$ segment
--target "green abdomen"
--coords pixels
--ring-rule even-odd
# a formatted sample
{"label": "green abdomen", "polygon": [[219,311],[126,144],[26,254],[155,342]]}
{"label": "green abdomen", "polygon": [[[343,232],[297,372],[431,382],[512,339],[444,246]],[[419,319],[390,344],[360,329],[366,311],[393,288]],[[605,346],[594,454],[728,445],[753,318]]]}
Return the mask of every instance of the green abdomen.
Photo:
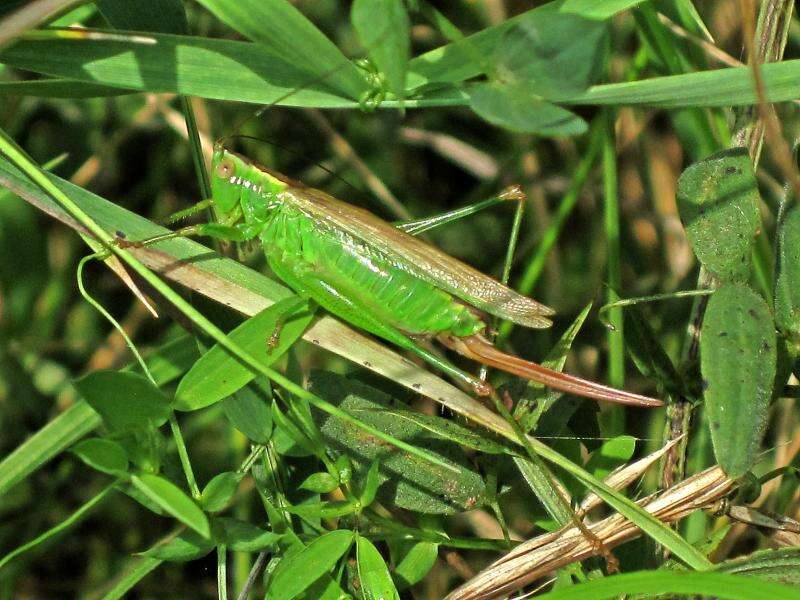
{"label": "green abdomen", "polygon": [[320,225],[298,211],[290,209],[277,210],[260,237],[271,264],[294,270],[297,277],[314,277],[322,280],[384,322],[408,334],[451,333],[457,336],[467,336],[481,331],[485,324],[464,305],[454,300],[451,295],[420,279],[405,269],[401,262],[375,250],[347,233]]}

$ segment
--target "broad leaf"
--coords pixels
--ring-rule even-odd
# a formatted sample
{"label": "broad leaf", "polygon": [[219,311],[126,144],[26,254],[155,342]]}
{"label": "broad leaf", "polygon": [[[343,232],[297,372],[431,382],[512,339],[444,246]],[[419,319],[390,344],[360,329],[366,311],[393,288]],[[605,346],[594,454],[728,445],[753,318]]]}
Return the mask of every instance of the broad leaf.
{"label": "broad leaf", "polygon": [[282,559],[269,580],[265,600],[290,600],[296,597],[308,588],[319,578],[329,572],[350,547],[353,540],[353,531],[342,529],[327,533],[317,538],[301,550]]}
{"label": "broad leaf", "polygon": [[711,272],[724,281],[747,281],[750,272],[751,250],[756,235],[761,226],[758,204],[760,197],[751,161],[745,148],[736,148],[717,153],[688,167],[681,175],[678,182],[677,201],[681,220],[686,230],[687,237],[697,258]]}
{"label": "broad leaf", "polygon": [[236,491],[244,475],[237,472],[223,472],[212,478],[202,491],[200,503],[205,511],[212,512],[217,512],[223,510],[229,503]]}
{"label": "broad leaf", "polygon": [[282,538],[280,534],[264,530],[249,523],[235,518],[222,517],[215,520],[215,532],[231,550],[245,552],[259,552],[274,546]]}
{"label": "broad leaf", "polygon": [[501,44],[496,50],[494,60],[497,71],[496,76],[502,81],[512,83],[527,83],[533,91],[544,98],[555,100],[568,97],[584,90],[597,81],[603,69],[608,49],[608,31],[605,22],[567,13],[545,12],[535,12],[527,19],[511,27],[504,33]]}
{"label": "broad leaf", "polygon": [[139,428],[151,429],[159,427],[166,421],[170,413],[169,403],[165,395],[143,376],[133,372],[117,371],[99,371],[88,375],[75,382],[76,387],[84,398],[101,416],[106,426],[113,431],[122,431]]}
{"label": "broad leaf", "polygon": [[270,409],[264,397],[264,391],[259,385],[259,380],[255,380],[222,401],[222,407],[225,415],[233,426],[254,442],[263,444],[269,441],[272,430],[272,417]]}
{"label": "broad leaf", "polygon": [[366,538],[357,534],[356,540],[358,573],[364,600],[399,600],[399,594],[390,575],[386,564],[381,555],[372,543]]}
{"label": "broad leaf", "polygon": [[757,455],[771,397],[776,368],[776,338],[773,322],[767,306],[763,299],[747,287],[739,284],[726,284],[716,291],[709,301],[702,332],[700,350],[705,402],[714,450],[718,462],[730,477],[739,477],[750,469]]}
{"label": "broad leaf", "polygon": [[545,136],[570,136],[584,134],[588,126],[581,118],[569,111],[547,101],[537,94],[535,88],[528,84],[510,84],[494,82],[472,84],[467,90],[471,108],[481,117],[491,123],[519,133],[533,133]]}
{"label": "broad leaf", "polygon": [[358,481],[364,481],[372,461],[380,458],[378,495],[384,501],[406,509],[426,513],[450,514],[456,511],[480,506],[485,500],[485,486],[478,473],[473,470],[457,445],[442,439],[408,419],[398,419],[393,412],[383,410],[391,405],[391,398],[375,389],[342,376],[324,372],[315,372],[311,378],[312,391],[360,420],[404,441],[411,442],[450,464],[457,471],[447,470],[437,465],[419,460],[370,435],[365,435],[362,430],[337,418],[317,413],[323,436],[330,445],[350,456]]}
{"label": "broad leaf", "polygon": [[79,442],[72,447],[71,451],[89,466],[102,472],[115,476],[120,476],[127,473],[129,463],[127,453],[121,445],[111,440],[100,438],[90,438]]}

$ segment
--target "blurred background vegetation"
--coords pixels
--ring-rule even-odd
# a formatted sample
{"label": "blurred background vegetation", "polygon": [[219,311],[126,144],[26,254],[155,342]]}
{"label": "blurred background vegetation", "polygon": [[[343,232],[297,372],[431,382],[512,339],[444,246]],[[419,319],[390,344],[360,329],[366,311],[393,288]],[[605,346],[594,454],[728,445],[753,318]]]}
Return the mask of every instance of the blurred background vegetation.
{"label": "blurred background vegetation", "polygon": [[[624,298],[696,288],[698,269],[676,211],[677,176],[690,164],[728,146],[745,109],[711,108],[671,110],[643,107],[573,107],[592,127],[586,136],[550,138],[514,133],[487,123],[466,107],[359,110],[328,110],[271,107],[255,119],[253,105],[193,98],[191,102],[206,153],[215,139],[239,131],[271,143],[244,142],[240,149],[267,166],[392,220],[429,215],[483,199],[511,184],[520,184],[529,196],[510,282],[558,311],[552,331],[513,330],[506,346],[522,356],[540,360],[585,305],[596,304],[571,349],[565,371],[608,381],[608,332],[596,312],[607,296],[608,229],[604,222],[604,200],[617,184],[621,278],[617,290]],[[5,190],[0,195],[0,455],[6,455],[78,399],[72,380],[86,373],[129,363],[129,350],[111,325],[77,293],[74,271],[87,246],[76,234]],[[0,124],[40,165],[55,162],[52,172],[155,222],[201,198],[179,101],[174,95],[146,93],[83,99],[7,94],[0,89]],[[93,596],[121,575],[131,554],[144,550],[173,526],[120,493],[67,532],[0,570],[0,597],[43,598]],[[688,19],[687,2],[660,0],[617,15],[611,21],[611,50],[603,82],[616,82],[737,65],[745,59],[740,1],[696,2],[697,16]],[[18,484],[0,500],[0,549],[8,551],[67,517],[107,483],[73,456],[65,452]],[[581,402],[564,433],[589,439],[547,441],[581,462],[606,439],[624,434],[638,437],[636,457],[661,447],[664,412],[622,411]],[[500,276],[514,217],[513,208],[500,206],[429,233],[434,244],[491,275]],[[247,451],[247,440],[224,420],[218,406],[181,419],[198,481],[235,468]],[[110,270],[91,265],[86,280],[93,294],[113,313],[144,351],[154,347],[180,330],[166,315],[156,320]],[[216,597],[216,560],[213,554],[195,562],[166,564],[139,583],[133,597]],[[413,590],[413,597],[438,598],[482,568],[495,552],[443,550],[433,571]],[[465,35],[495,25],[532,7],[532,3],[507,0],[440,2],[438,7]],[[685,350],[692,299],[674,299],[641,307],[659,342],[677,364]],[[349,20],[349,3],[331,0],[299,0],[293,3],[349,57],[365,54]],[[533,536],[548,519],[513,468],[500,469],[500,482],[511,487],[502,502],[510,529],[523,539]],[[793,464],[798,450],[795,399],[775,402],[765,444],[774,448],[763,471]],[[327,352],[305,343],[296,354],[303,370],[321,369],[344,372],[412,401],[425,412],[440,414],[434,403],[417,398]],[[773,234],[777,207],[785,194],[782,175],[767,150],[756,170],[762,194],[766,247]],[[503,533],[490,512],[476,511],[455,516],[445,528],[455,535],[500,538]],[[185,2],[191,35],[235,39],[243,38],[195,2]],[[721,559],[768,546],[765,536],[739,525],[719,540],[716,556]],[[714,463],[709,435],[700,417],[691,431],[687,471],[694,473]],[[577,191],[576,201],[539,273],[530,265],[550,227],[558,220],[562,199]],[[429,23],[415,18],[410,31],[414,57],[447,42]],[[86,3],[50,24],[109,28],[94,3]],[[779,503],[790,517],[797,512],[796,485],[763,489],[760,502],[768,508]],[[713,518],[698,513],[680,527],[690,543],[708,541]],[[785,138],[795,140],[800,126],[796,102],[777,106]],[[625,388],[655,394],[654,387],[627,362]],[[800,29],[794,17],[788,29],[787,58],[798,56]],[[229,327],[236,319],[200,297],[192,300]],[[238,590],[250,564],[237,558],[230,569]],[[10,67],[0,67],[4,83],[33,77]],[[258,519],[254,500],[235,509],[238,517]],[[644,541],[618,551],[624,562],[643,550]],[[257,269],[264,266],[260,252],[248,251],[242,258]],[[652,491],[659,485],[659,473],[652,472],[639,491]],[[576,172],[588,167],[586,184],[575,189]],[[168,469],[181,473],[175,453],[167,453]],[[614,138],[603,137],[612,122]],[[603,143],[612,154],[603,162]]]}

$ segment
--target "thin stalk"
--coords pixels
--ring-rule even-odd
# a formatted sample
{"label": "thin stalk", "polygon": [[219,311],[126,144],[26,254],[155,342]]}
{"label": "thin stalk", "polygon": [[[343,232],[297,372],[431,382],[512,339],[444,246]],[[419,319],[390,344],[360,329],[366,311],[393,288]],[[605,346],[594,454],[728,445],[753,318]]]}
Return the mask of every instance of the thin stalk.
{"label": "thin stalk", "polygon": [[[602,130],[600,120],[596,120],[593,124],[589,139],[589,143],[585,153],[576,168],[568,189],[565,195],[560,203],[552,220],[528,263],[517,287],[518,291],[524,295],[531,294],[543,270],[549,255],[556,243],[583,190],[596,161],[599,152]],[[498,345],[507,340],[514,327],[513,323],[506,321],[500,327],[498,338]]]}
{"label": "thin stalk", "polygon": [[258,554],[258,555],[254,564],[248,575],[247,579],[239,594],[238,595],[236,600],[247,600],[251,590],[264,567],[269,552],[263,551]]}
{"label": "thin stalk", "polygon": [[60,523],[46,531],[32,540],[18,547],[5,555],[0,561],[0,571],[9,563],[19,556],[33,549],[49,539],[57,535],[75,525],[92,510],[105,499],[108,494],[114,489],[118,482],[116,481],[106,487]]}
{"label": "thin stalk", "polygon": [[[605,133],[602,144],[602,158],[604,209],[604,229],[607,251],[607,280],[608,284],[607,303],[612,303],[619,300],[618,292],[621,288],[621,256],[617,169],[613,112],[609,109],[605,114]],[[625,356],[623,330],[623,314],[621,308],[611,308],[609,312],[609,322],[613,328],[608,330],[609,359],[608,378],[610,385],[619,388],[624,387],[624,360]],[[615,406],[604,407],[606,429],[602,435],[620,435],[624,430],[624,411]]]}
{"label": "thin stalk", "polygon": [[[525,201],[524,197],[518,201],[506,251],[501,277],[501,281],[504,285],[508,283],[521,228],[522,219],[525,207]],[[480,369],[479,376],[482,380],[486,380],[488,373],[488,366],[482,365]],[[497,317],[493,321],[493,329],[497,331],[498,321]],[[495,339],[497,334],[491,334],[490,339]]]}
{"label": "thin stalk", "polygon": [[220,600],[227,600],[227,553],[225,544],[219,544],[217,547],[217,576],[218,598]]}
{"label": "thin stalk", "polygon": [[192,157],[196,175],[198,180],[198,185],[202,199],[210,199],[212,196],[207,169],[203,153],[202,146],[194,112],[188,97],[184,96],[180,96],[181,107],[186,121],[187,130]]}
{"label": "thin stalk", "polygon": [[104,317],[120,334],[144,373],[153,385],[157,387],[156,383],[139,351],[120,323],[92,296],[87,292],[83,279],[83,274],[85,266],[90,260],[100,259],[101,254],[92,254],[86,256],[79,261],[76,271],[77,286],[82,297],[88,303]]}
{"label": "thin stalk", "polygon": [[266,446],[262,444],[258,444],[253,446],[248,456],[237,470],[237,472],[243,474],[248,472],[252,467],[255,462],[263,453],[266,449]]}
{"label": "thin stalk", "polygon": [[195,500],[199,501],[202,496],[195,478],[184,439],[175,415],[174,411],[170,413],[169,422],[173,438],[174,438],[182,467],[192,496]]}

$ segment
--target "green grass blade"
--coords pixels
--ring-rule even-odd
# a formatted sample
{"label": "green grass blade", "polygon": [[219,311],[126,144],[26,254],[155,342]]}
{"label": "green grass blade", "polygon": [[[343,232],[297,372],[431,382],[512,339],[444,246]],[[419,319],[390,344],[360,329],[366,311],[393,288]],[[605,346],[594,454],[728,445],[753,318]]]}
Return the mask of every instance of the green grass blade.
{"label": "green grass blade", "polygon": [[99,504],[103,501],[106,497],[114,488],[116,484],[111,484],[101,491],[61,522],[35,538],[5,555],[0,561],[0,570],[16,558],[32,550],[51,539],[76,525]]}
{"label": "green grass blade", "polygon": [[67,79],[55,78],[26,81],[6,81],[0,82],[0,95],[13,95],[48,98],[90,98],[118,96],[133,93],[129,90]]}
{"label": "green grass blade", "polygon": [[685,573],[660,570],[633,573],[613,576],[553,592],[539,596],[543,600],[582,600],[588,598],[595,600],[618,597],[622,595],[641,594],[650,597],[663,594],[707,595],[726,600],[789,600],[797,597],[797,590],[791,587],[752,578],[712,573]]}
{"label": "green grass blade", "polygon": [[[279,101],[280,105],[328,108],[355,108],[360,105],[356,99],[333,92],[321,82],[310,82],[306,72],[253,43],[164,34],[126,34],[118,32],[47,30],[30,34],[0,54],[0,63],[52,76],[136,91],[176,93],[214,99],[270,104]],[[749,67],[736,67],[611,84],[597,85],[584,92],[561,99],[564,104],[633,106],[646,105],[669,108],[741,106],[756,103]],[[781,102],[796,99],[800,78],[800,59],[762,65],[761,69],[769,102]],[[431,89],[404,103],[407,107],[467,105],[468,99],[461,90],[439,90]],[[466,72],[454,71],[436,81],[457,83],[478,73],[471,66]],[[386,101],[381,106],[387,108],[399,107],[398,101]],[[411,66],[428,54],[411,61]]]}
{"label": "green grass blade", "polygon": [[154,558],[144,557],[142,558],[136,558],[131,561],[131,567],[115,585],[107,592],[102,596],[103,600],[120,600],[140,581],[164,562],[163,560]]}
{"label": "green grass blade", "polygon": [[245,101],[268,105],[285,96],[286,105],[305,106],[324,106],[344,103],[354,107],[357,103],[354,97],[335,92],[322,82],[311,84],[307,72],[266,49],[261,44],[157,33],[137,34],[66,30],[48,30],[28,34],[26,38],[0,54],[0,62],[28,70],[138,91],[167,92],[210,98]]}
{"label": "green grass blade", "polygon": [[21,481],[45,463],[63,451],[85,435],[100,425],[101,417],[82,399],[62,413],[28,439],[0,462],[0,496],[6,493],[17,483]]}
{"label": "green grass blade", "polygon": [[321,31],[291,4],[285,0],[197,0],[222,21],[246,37],[258,43],[272,54],[302,71],[305,79],[301,87],[313,82],[326,89],[330,89],[343,96],[356,99],[368,89],[362,74]]}

